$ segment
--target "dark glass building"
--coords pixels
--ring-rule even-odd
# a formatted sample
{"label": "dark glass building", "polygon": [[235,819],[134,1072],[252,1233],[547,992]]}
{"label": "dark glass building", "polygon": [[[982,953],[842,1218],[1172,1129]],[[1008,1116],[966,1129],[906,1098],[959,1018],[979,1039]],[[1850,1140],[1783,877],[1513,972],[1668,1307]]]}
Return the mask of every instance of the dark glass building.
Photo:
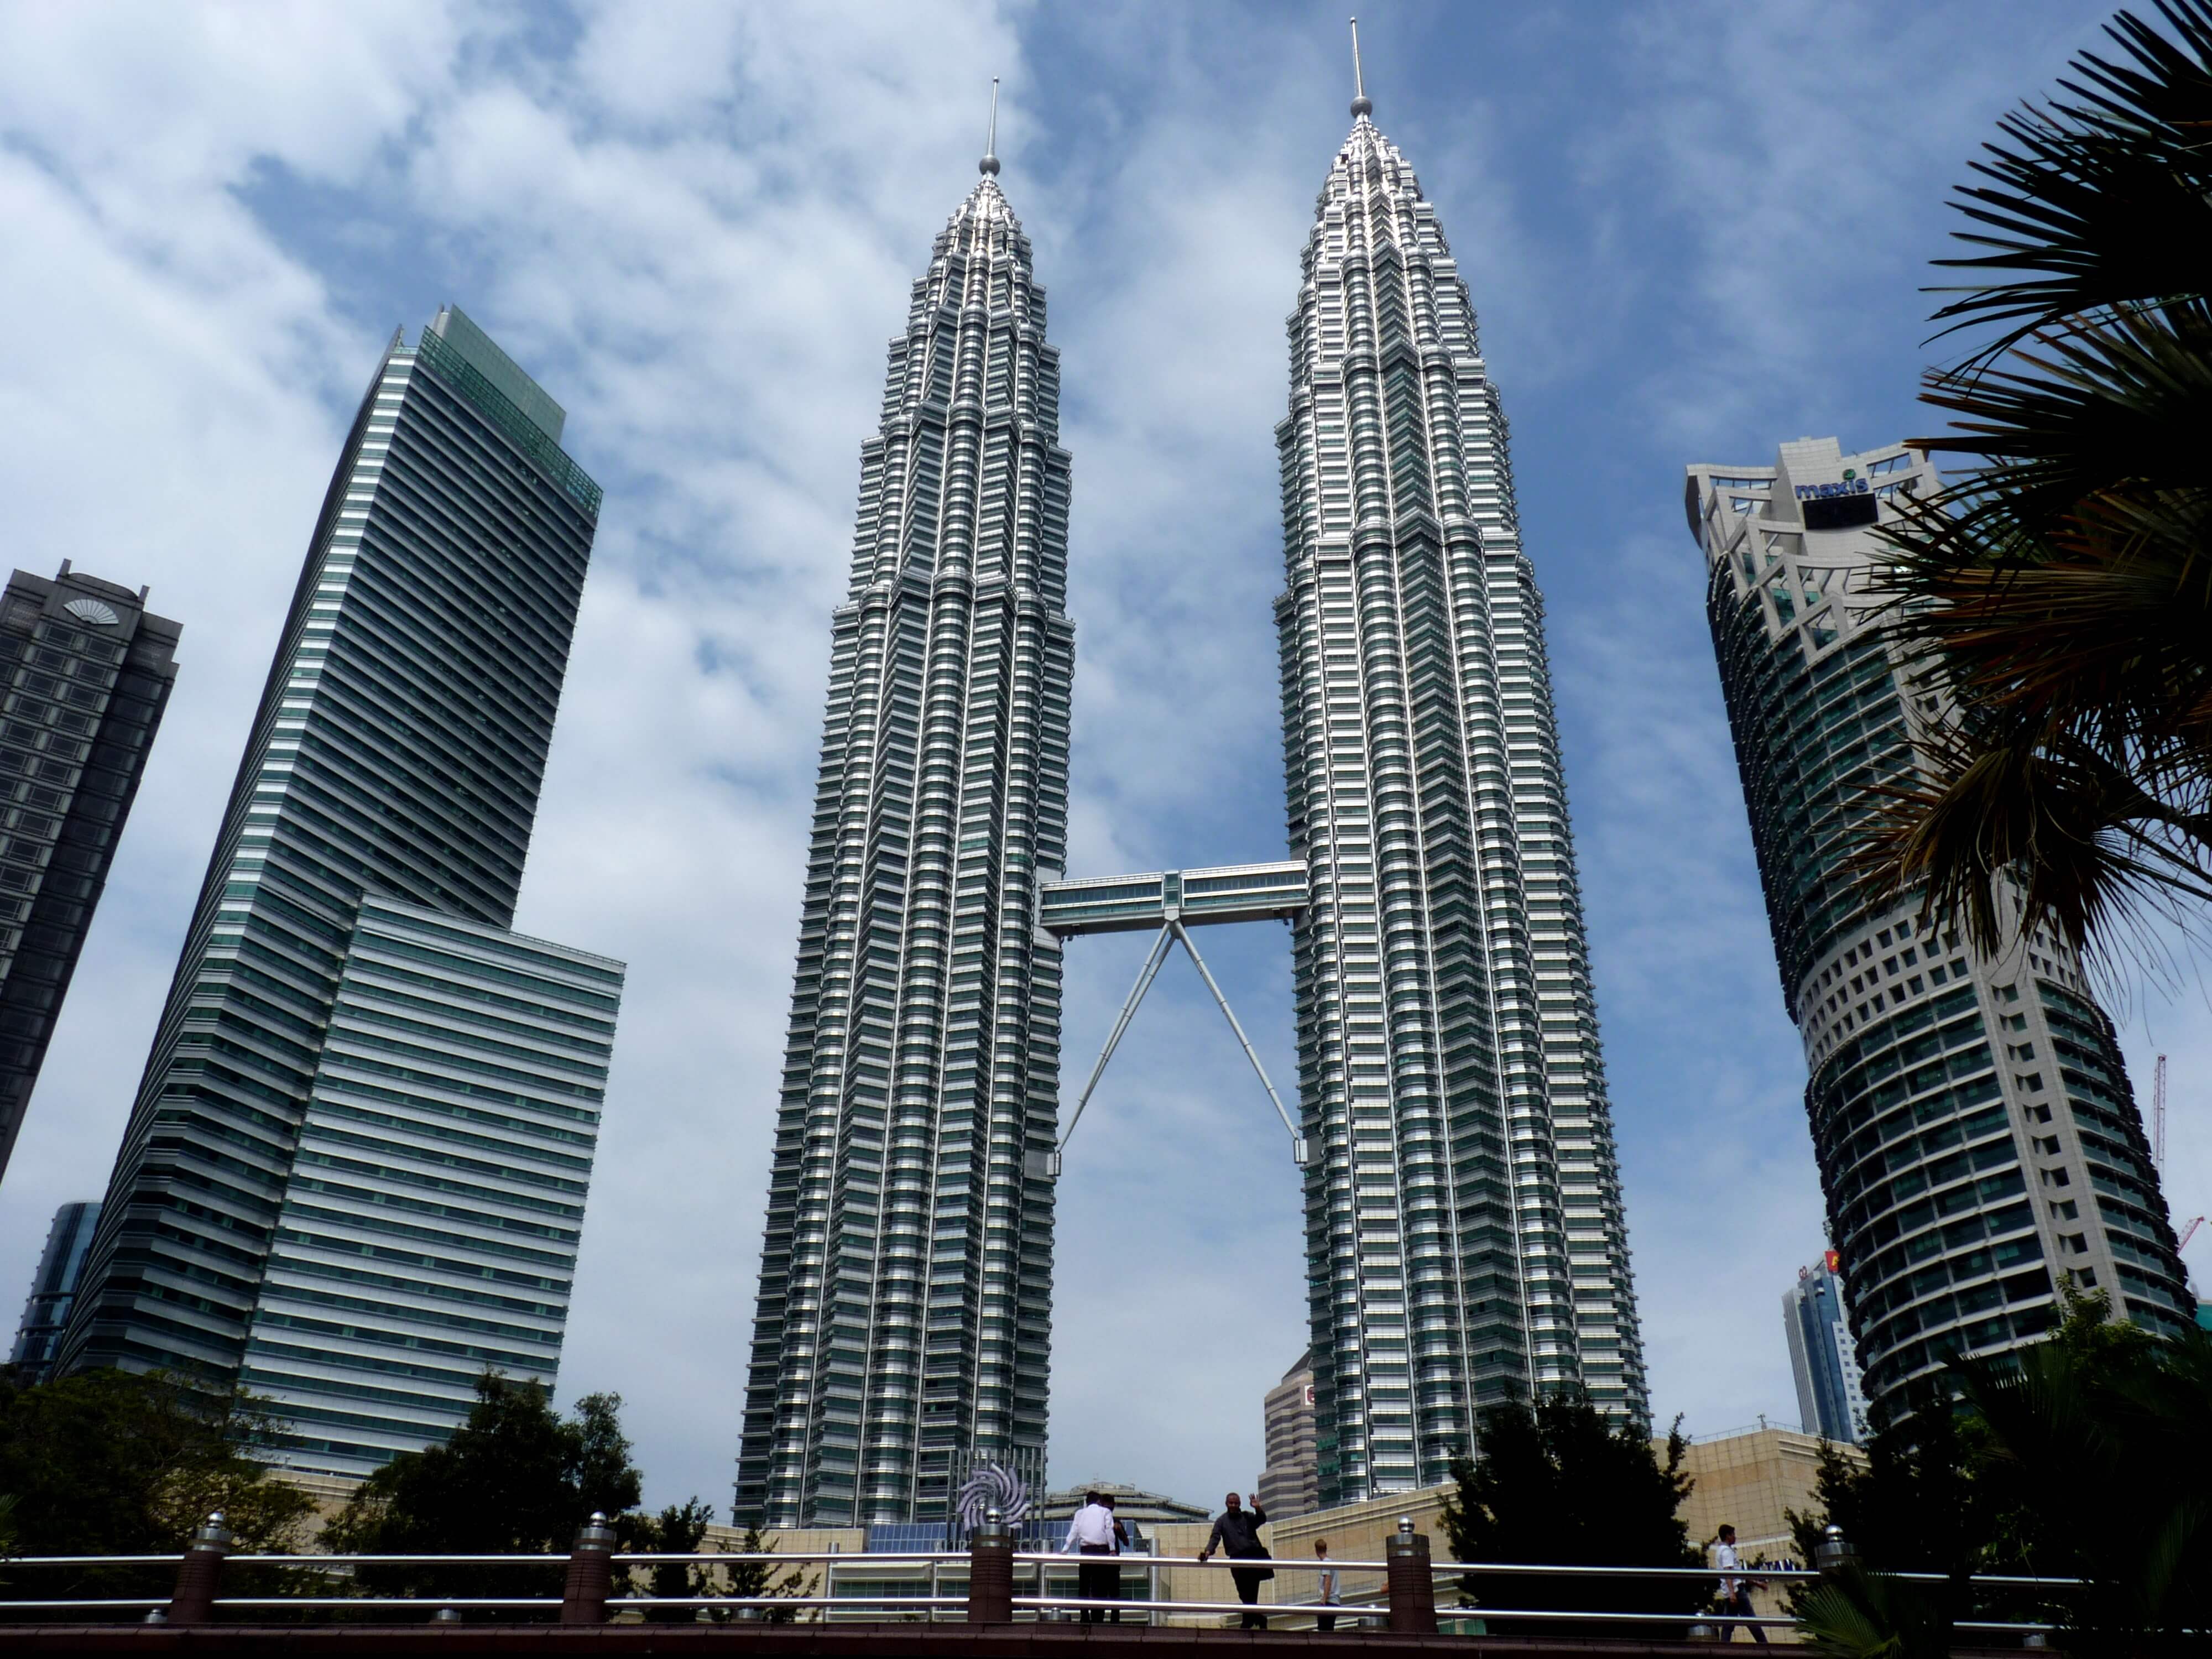
{"label": "dark glass building", "polygon": [[63,1205],[56,1214],[37,1267],[9,1361],[21,1370],[23,1381],[33,1383],[46,1381],[52,1375],[52,1363],[79,1281],[82,1266],[101,1207],[97,1201],[77,1201]]}
{"label": "dark glass building", "polygon": [[1846,456],[1833,438],[1783,444],[1774,466],[1690,467],[1685,506],[1708,565],[1708,611],[1785,999],[1809,1064],[1807,1109],[1872,1414],[1911,1402],[1954,1353],[1993,1353],[2039,1337],[2054,1319],[2060,1278],[2111,1293],[2114,1310],[2159,1332],[2179,1329],[2191,1316],[2174,1239],[2112,1023],[2097,1004],[2073,953],[2040,931],[2016,937],[1994,957],[1921,922],[1917,896],[1881,908],[1867,903],[1850,865],[1869,787],[1912,781],[1922,745],[1959,716],[1940,676],[1898,652],[1881,625],[1887,550],[1876,532],[1897,498],[1939,488],[1927,456],[1899,445]]}
{"label": "dark glass building", "polygon": [[66,560],[51,581],[18,569],[0,597],[0,799],[4,799],[4,836],[0,836],[0,1176],[3,1175],[175,677],[179,624],[144,611],[145,593],[76,573]]}
{"label": "dark glass building", "polygon": [[[462,313],[449,307],[410,349],[396,334],[356,415],[313,537],[127,1129],[62,1352],[64,1366],[164,1367],[225,1382],[237,1379],[258,1319],[270,1330],[259,1387],[283,1385],[304,1453],[371,1466],[458,1423],[472,1378],[507,1355],[492,1257],[519,1265],[532,1377],[551,1380],[577,1215],[597,1121],[612,1001],[575,1046],[566,1006],[534,966],[563,953],[531,940],[500,945],[510,927],[600,504],[600,491],[560,447],[563,411]],[[295,1177],[310,1152],[322,1199],[362,1221],[335,1231],[308,1224]],[[278,1247],[289,1261],[281,1322],[266,1303]],[[562,1142],[556,1208],[537,1208],[554,1141]],[[298,1345],[344,1351],[319,1370],[269,1345]],[[453,920],[447,947],[424,940],[441,916]]]}

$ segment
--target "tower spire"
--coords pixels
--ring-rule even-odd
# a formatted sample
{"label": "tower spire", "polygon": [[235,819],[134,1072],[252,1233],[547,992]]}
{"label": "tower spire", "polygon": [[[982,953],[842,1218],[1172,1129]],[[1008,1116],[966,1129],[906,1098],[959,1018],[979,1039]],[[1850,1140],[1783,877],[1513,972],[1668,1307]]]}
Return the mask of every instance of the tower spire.
{"label": "tower spire", "polygon": [[979,162],[979,173],[985,176],[996,176],[1000,169],[1000,164],[995,154],[995,131],[1000,81],[999,77],[994,77],[988,131],[985,153]]}
{"label": "tower spire", "polygon": [[1355,97],[1350,106],[1350,112],[1355,118],[1371,114],[1373,105],[1364,92],[1358,33],[1358,21],[1356,15],[1350,19],[1352,42],[1355,76]]}

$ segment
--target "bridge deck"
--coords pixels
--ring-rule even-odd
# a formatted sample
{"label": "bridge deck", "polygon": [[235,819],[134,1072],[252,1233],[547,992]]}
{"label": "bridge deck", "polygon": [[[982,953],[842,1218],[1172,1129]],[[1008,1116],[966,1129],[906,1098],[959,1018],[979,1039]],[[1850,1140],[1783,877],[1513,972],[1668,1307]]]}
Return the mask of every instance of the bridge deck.
{"label": "bridge deck", "polygon": [[1040,889],[1039,924],[1060,939],[1121,931],[1154,930],[1177,918],[1187,926],[1291,919],[1310,903],[1309,874],[1304,862],[1287,860],[1182,871],[1172,871],[1046,884]]}

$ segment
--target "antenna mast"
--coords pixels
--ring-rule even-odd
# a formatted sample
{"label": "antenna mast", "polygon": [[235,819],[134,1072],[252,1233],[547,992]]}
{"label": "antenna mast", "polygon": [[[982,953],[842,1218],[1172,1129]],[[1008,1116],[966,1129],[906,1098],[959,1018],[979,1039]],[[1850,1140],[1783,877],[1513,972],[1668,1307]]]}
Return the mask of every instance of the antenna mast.
{"label": "antenna mast", "polygon": [[1358,42],[1357,16],[1350,18],[1355,76],[1355,97],[1351,106],[1351,112],[1355,117],[1371,114],[1372,104],[1364,93]]}
{"label": "antenna mast", "polygon": [[1000,77],[994,76],[993,88],[986,150],[979,164],[979,173],[986,176],[995,176],[1000,170],[1000,164],[995,154],[995,135],[997,107],[999,100]]}

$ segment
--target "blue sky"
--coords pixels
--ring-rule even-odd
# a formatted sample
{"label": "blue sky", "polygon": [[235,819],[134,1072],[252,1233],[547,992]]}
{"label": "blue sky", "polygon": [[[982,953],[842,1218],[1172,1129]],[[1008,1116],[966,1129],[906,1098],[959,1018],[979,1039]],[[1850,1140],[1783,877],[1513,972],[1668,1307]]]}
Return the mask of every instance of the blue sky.
{"label": "blue sky", "polygon": [[[654,1501],[727,1497],[829,629],[884,353],[935,230],[973,181],[991,76],[1005,77],[1000,179],[1033,238],[1064,362],[1064,439],[1074,455],[1074,874],[1275,857],[1284,846],[1271,599],[1280,583],[1273,451],[1298,253],[1351,92],[1342,13],[1290,4],[479,6],[453,3],[363,8],[0,5],[1,478],[11,562],[141,583],[185,627],[177,693],[0,1201],[0,1298],[24,1285],[54,1205],[101,1190],[279,622],[345,423],[390,332],[458,301],[568,407],[568,447],[609,493],[517,925],[632,964],[562,1389],[619,1389]],[[1824,1241],[1796,1041],[1783,1012],[1680,500],[1686,463],[1761,460],[1802,434],[1865,448],[1927,428],[1912,400],[1946,193],[2008,104],[2043,92],[2105,15],[2085,4],[1370,4],[1362,29],[1377,122],[1413,158],[1467,274],[1509,416],[1525,538],[1544,592],[1655,1401],[1695,1433],[1795,1417],[1778,1298]],[[1194,973],[1167,969],[1073,1143],[1061,1194],[1053,1468],[1209,1500],[1259,1470],[1261,1395],[1304,1342],[1296,1188],[1270,1111]],[[2159,1048],[2175,1056],[2173,1203],[2184,1218],[2212,1200],[2212,1133],[2202,1126],[2212,1016],[2194,969],[2114,988],[2139,1078]],[[1261,927],[1203,940],[1277,1079],[1292,1077],[1285,936]],[[1075,952],[1068,1011],[1071,1089],[1095,1054],[1144,944],[1116,939]]]}

